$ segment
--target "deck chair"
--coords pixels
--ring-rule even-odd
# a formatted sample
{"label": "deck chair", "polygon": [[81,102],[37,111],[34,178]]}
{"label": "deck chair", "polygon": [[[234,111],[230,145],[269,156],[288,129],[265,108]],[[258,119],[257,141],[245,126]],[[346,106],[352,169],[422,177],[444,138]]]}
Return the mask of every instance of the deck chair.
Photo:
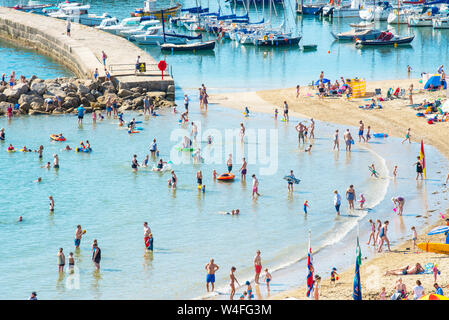
{"label": "deck chair", "polygon": [[375,89],[375,95],[379,97],[380,95],[381,97],[381,89],[379,88],[377,89]]}
{"label": "deck chair", "polygon": [[399,98],[400,87],[399,89],[399,87],[394,91],[393,95],[394,97]]}
{"label": "deck chair", "polygon": [[387,98],[385,99],[392,99],[393,89],[391,88],[389,88],[387,92]]}
{"label": "deck chair", "polygon": [[398,97],[401,98],[405,97],[405,89],[400,89],[400,91]]}

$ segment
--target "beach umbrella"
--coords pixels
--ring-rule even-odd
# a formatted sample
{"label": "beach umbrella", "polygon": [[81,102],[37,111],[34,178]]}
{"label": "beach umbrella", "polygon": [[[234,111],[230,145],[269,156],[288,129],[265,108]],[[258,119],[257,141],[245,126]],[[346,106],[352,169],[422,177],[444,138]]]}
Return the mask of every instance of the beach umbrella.
{"label": "beach umbrella", "polygon": [[359,237],[357,237],[356,258],[355,271],[355,275],[353,285],[353,299],[356,300],[362,300],[361,283],[360,274],[361,256],[361,252],[359,244]]}
{"label": "beach umbrella", "polygon": [[430,294],[423,296],[417,300],[449,300],[449,298],[442,295],[435,294],[431,293],[433,294]]}
{"label": "beach umbrella", "polygon": [[448,230],[449,232],[449,226],[439,226],[435,228],[430,231],[427,235],[433,235],[437,234],[446,233]]}
{"label": "beach umbrella", "polygon": [[[441,86],[441,79],[440,75],[435,75],[429,78],[424,86],[424,89],[428,89],[432,84],[434,88]],[[446,89],[446,81],[444,84],[444,89]]]}
{"label": "beach umbrella", "polygon": [[307,286],[307,290],[306,294],[307,298],[311,298],[311,294],[313,290],[314,283],[313,278],[313,271],[314,273],[313,262],[311,246],[311,231],[309,231],[309,243],[307,265],[308,269],[307,280],[306,279]]}
{"label": "beach umbrella", "polygon": [[[324,84],[325,84],[329,82],[330,82],[330,80],[325,78],[324,77],[322,81],[323,83]],[[316,85],[318,85],[320,82],[320,80],[317,80],[315,84]]]}

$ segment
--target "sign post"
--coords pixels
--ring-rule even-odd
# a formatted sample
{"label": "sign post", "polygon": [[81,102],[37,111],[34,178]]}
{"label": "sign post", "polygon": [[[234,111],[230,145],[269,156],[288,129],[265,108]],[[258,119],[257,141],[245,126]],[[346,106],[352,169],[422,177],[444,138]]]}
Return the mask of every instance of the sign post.
{"label": "sign post", "polygon": [[167,66],[166,62],[163,60],[161,60],[160,62],[159,60],[158,67],[161,72],[162,79],[163,81],[164,72]]}

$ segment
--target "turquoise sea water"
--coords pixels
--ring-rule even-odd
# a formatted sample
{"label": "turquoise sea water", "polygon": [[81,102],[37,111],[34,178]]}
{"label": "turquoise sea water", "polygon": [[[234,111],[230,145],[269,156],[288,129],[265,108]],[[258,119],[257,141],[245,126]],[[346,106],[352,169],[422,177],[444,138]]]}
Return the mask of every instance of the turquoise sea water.
{"label": "turquoise sea water", "polygon": [[[368,146],[356,144],[351,154],[332,151],[332,135],[337,127],[342,133],[346,127],[317,122],[314,146],[310,155],[297,149],[296,120],[286,124],[267,115],[257,114],[245,119],[241,112],[210,104],[208,114],[199,110],[195,89],[202,81],[210,88],[237,90],[271,88],[307,83],[324,69],[328,78],[357,75],[371,79],[404,77],[407,63],[414,67],[415,73],[435,68],[447,54],[445,31],[416,29],[417,38],[411,48],[372,50],[358,50],[347,44],[330,44],[330,30],[337,30],[339,25],[306,17],[298,26],[308,43],[317,42],[320,49],[315,53],[303,53],[297,49],[261,50],[251,47],[235,47],[229,42],[217,46],[213,55],[187,54],[168,56],[177,85],[178,109],[182,109],[183,90],[191,96],[190,119],[201,124],[201,142],[206,139],[206,130],[215,130],[215,153],[204,143],[199,144],[204,154],[218,155],[219,161],[192,164],[190,154],[180,154],[172,149],[180,139],[170,140],[171,135],[181,134],[177,116],[163,110],[160,117],[147,119],[134,113],[125,114],[125,118],[143,120],[143,132],[131,136],[117,126],[117,120],[107,119],[94,125],[87,114],[83,127],[78,127],[73,115],[26,117],[11,120],[0,118],[0,126],[6,129],[7,141],[0,145],[0,181],[3,188],[0,212],[0,286],[9,289],[0,292],[0,298],[24,299],[35,289],[41,299],[168,299],[201,297],[205,294],[205,265],[212,256],[221,269],[217,275],[218,292],[227,293],[227,273],[232,265],[237,266],[239,282],[252,276],[252,260],[257,248],[262,251],[263,265],[274,271],[273,293],[305,282],[305,263],[301,258],[306,254],[308,230],[312,230],[312,243],[317,271],[325,275],[333,265],[340,269],[353,264],[358,221],[362,238],[368,233],[367,219],[391,219],[390,235],[393,245],[410,236],[410,226],[415,225],[420,227],[437,219],[439,210],[448,204],[442,190],[442,178],[449,168],[448,162],[433,148],[426,146],[429,181],[420,184],[415,181],[413,163],[420,145],[401,145],[399,139],[374,140]],[[167,188],[168,173],[160,174],[145,168],[133,174],[130,166],[133,153],[142,161],[154,136],[164,160],[171,159],[179,181],[176,193]],[[234,173],[239,167],[239,153],[250,157],[251,151],[262,152],[255,164],[250,162],[246,184],[238,177],[232,184],[212,181],[212,169],[225,173],[227,153],[234,154]],[[34,59],[48,60],[29,52],[33,59],[22,59],[19,65],[12,67],[12,54],[0,50],[6,67],[20,74],[35,74],[42,78],[65,76],[63,68],[43,68]],[[336,219],[332,193],[335,188],[343,194],[349,184],[354,184],[357,194],[364,193],[369,211],[348,212],[343,200],[342,216]],[[238,130],[241,121],[245,124],[248,134],[257,129],[276,130],[278,138],[244,143],[220,140],[228,130]],[[134,1],[91,1],[92,12],[108,12],[122,18],[142,3]],[[73,250],[79,278],[58,276],[56,254],[59,247],[63,247],[66,257]],[[155,237],[155,253],[145,256],[142,224],[148,220]],[[98,239],[103,256],[101,273],[97,274],[90,260],[92,239]],[[35,153],[6,153],[9,142],[20,150],[24,145],[35,150],[41,143],[45,147],[43,160],[39,161]],[[90,155],[60,151],[67,144],[73,147],[88,138],[94,150]],[[406,196],[405,216],[401,218],[392,215],[391,196]],[[286,183],[282,178],[291,168],[301,180],[292,196],[288,196]],[[73,237],[77,223],[87,230],[79,251],[74,250]],[[261,196],[256,202],[251,200],[251,173],[258,174]],[[59,155],[61,168],[57,171],[40,168],[55,152]],[[271,155],[276,169],[272,174],[263,175],[258,171],[271,163],[259,161],[264,154]],[[197,192],[195,173],[202,169],[206,193]],[[374,162],[383,179],[370,179],[367,166]],[[68,139],[66,143],[50,142],[49,134],[62,132]],[[399,178],[396,182],[388,178],[394,165],[399,165]],[[55,214],[48,213],[48,195],[55,197]],[[219,213],[239,208],[242,215],[235,217]],[[306,199],[311,206],[306,216],[301,209]],[[163,57],[157,48],[147,49],[158,59]],[[362,245],[363,254],[369,256],[373,252]],[[40,185],[32,182],[40,176],[44,179]],[[13,54],[29,51],[14,48]],[[25,217],[22,223],[16,222],[19,215]],[[269,150],[274,143],[276,155]],[[357,128],[350,128],[354,136]],[[71,289],[72,279],[76,289]]]}
{"label": "turquoise sea water", "polygon": [[68,77],[73,76],[73,73],[49,58],[38,54],[33,50],[17,46],[3,40],[0,40],[0,72],[5,74],[8,78],[12,71],[16,71],[17,76],[23,75],[28,78],[35,75],[42,79],[49,79],[59,77]]}
{"label": "turquoise sea water", "polygon": [[[318,122],[312,154],[298,150],[294,123],[275,122],[271,115],[255,114],[245,119],[240,112],[211,105],[207,114],[200,111],[195,99],[191,106],[190,119],[201,124],[201,142],[214,129],[215,152],[203,143],[198,143],[204,154],[220,154],[218,162],[194,164],[189,153],[179,154],[174,148],[183,137],[177,116],[166,110],[158,117],[149,120],[132,112],[124,117],[129,120],[134,117],[142,121],[142,133],[131,135],[117,126],[117,119],[107,119],[94,125],[89,116],[85,116],[85,125],[78,127],[75,116],[23,117],[9,121],[5,118],[0,119],[0,126],[6,128],[7,140],[0,148],[0,180],[4,189],[0,208],[1,274],[0,286],[9,289],[0,294],[0,298],[21,299],[33,290],[39,291],[41,299],[130,299],[134,298],[153,299],[195,298],[204,295],[204,266],[212,257],[222,268],[217,276],[217,291],[225,293],[227,289],[227,271],[233,265],[237,267],[239,279],[249,279],[252,273],[252,258],[257,249],[261,249],[264,265],[274,270],[294,265],[306,252],[308,230],[312,230],[313,249],[331,250],[334,255],[344,240],[354,236],[358,220],[363,231],[367,218],[391,218],[392,241],[408,235],[410,224],[421,224],[424,220],[415,216],[423,213],[428,202],[423,200],[431,191],[441,189],[441,175],[436,170],[448,171],[448,163],[431,148],[426,149],[429,162],[429,182],[415,186],[413,160],[419,149],[418,144],[400,145],[397,139],[376,140],[368,146],[356,144],[351,154],[331,151],[332,135],[336,128],[346,128]],[[133,174],[131,167],[131,157],[135,153],[142,162],[153,136],[157,138],[160,157],[175,162],[172,166],[178,177],[178,188],[175,192],[167,188],[168,173],[162,174],[144,168]],[[239,151],[250,159],[256,149],[257,163],[249,163],[247,183],[238,178],[232,183],[213,182],[211,170],[216,169],[219,174],[226,171],[225,160],[229,152],[235,156]],[[354,184],[357,192],[366,194],[368,211],[348,212],[344,202],[341,217],[336,218],[332,201],[334,188],[343,194],[349,184]],[[268,139],[266,143],[249,141],[242,146],[239,140],[219,140],[230,129],[238,129],[240,121],[246,125],[248,137],[253,129],[277,129],[278,139]],[[58,277],[56,255],[59,246],[67,253],[74,251],[79,277],[76,289],[70,289],[67,274]],[[399,222],[392,216],[390,196],[401,194],[407,198],[406,215]],[[155,254],[145,256],[142,223],[148,220],[155,238]],[[102,250],[102,271],[97,275],[90,259],[92,239],[97,239]],[[41,143],[45,147],[43,160],[39,161],[35,153],[5,152],[9,142],[20,150],[24,145],[35,150]],[[60,151],[67,144],[74,146],[88,138],[94,151],[90,154]],[[288,195],[286,182],[282,178],[291,168],[300,180],[292,196]],[[73,237],[77,223],[87,230],[79,251],[74,250]],[[271,156],[278,169],[264,176],[258,169],[268,167],[268,162],[262,163],[260,152]],[[261,197],[256,201],[251,200],[251,173],[259,176]],[[303,278],[296,275],[293,280],[279,276],[273,291],[288,288]],[[60,157],[60,170],[41,168],[55,153]],[[388,179],[393,163],[399,165],[401,178],[395,183]],[[206,193],[197,191],[195,173],[202,170]],[[49,134],[62,131],[67,138],[66,143],[50,142]],[[374,162],[383,179],[370,179],[367,166]],[[48,195],[55,198],[55,213],[48,212]],[[222,213],[239,207],[241,215],[236,218]],[[331,261],[339,266],[349,262],[341,256]],[[302,212],[302,205],[307,199],[311,206],[307,215]],[[239,169],[239,159],[234,158],[234,173]],[[346,244],[340,251],[353,252]],[[44,180],[40,184],[32,182],[40,176]],[[25,217],[22,223],[16,222],[19,215]],[[273,144],[278,155],[269,151]]]}

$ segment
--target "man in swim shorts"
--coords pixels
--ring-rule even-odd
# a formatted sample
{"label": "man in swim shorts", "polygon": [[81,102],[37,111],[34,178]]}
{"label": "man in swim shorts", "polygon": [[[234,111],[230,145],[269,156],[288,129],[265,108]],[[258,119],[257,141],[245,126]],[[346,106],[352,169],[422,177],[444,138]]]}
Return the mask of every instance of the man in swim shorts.
{"label": "man in swim shorts", "polygon": [[242,165],[240,169],[241,173],[241,178],[242,180],[246,180],[247,167],[247,163],[245,158],[243,158],[242,161]]}
{"label": "man in swim shorts", "polygon": [[359,138],[359,141],[360,143],[362,138],[363,139],[365,143],[366,141],[366,140],[364,136],[364,124],[362,120],[360,120],[359,123],[359,130],[358,134]]}
{"label": "man in swim shorts", "polygon": [[228,172],[229,174],[232,170],[232,154],[229,154],[229,159],[228,157],[227,164]]}
{"label": "man in swim shorts", "polygon": [[210,259],[210,263],[206,264],[205,268],[207,272],[206,283],[207,292],[209,292],[209,283],[211,283],[212,293],[214,290],[215,277],[215,273],[219,268],[219,266],[214,263],[214,259]]}
{"label": "man in swim shorts", "polygon": [[258,284],[259,284],[259,277],[262,270],[262,267],[260,254],[260,250],[257,250],[257,251],[256,255],[254,259],[255,275],[255,283]]}
{"label": "man in swim shorts", "polygon": [[81,226],[82,225],[77,225],[77,228],[75,232],[75,239],[74,244],[75,242],[75,248],[79,248],[83,232]]}

